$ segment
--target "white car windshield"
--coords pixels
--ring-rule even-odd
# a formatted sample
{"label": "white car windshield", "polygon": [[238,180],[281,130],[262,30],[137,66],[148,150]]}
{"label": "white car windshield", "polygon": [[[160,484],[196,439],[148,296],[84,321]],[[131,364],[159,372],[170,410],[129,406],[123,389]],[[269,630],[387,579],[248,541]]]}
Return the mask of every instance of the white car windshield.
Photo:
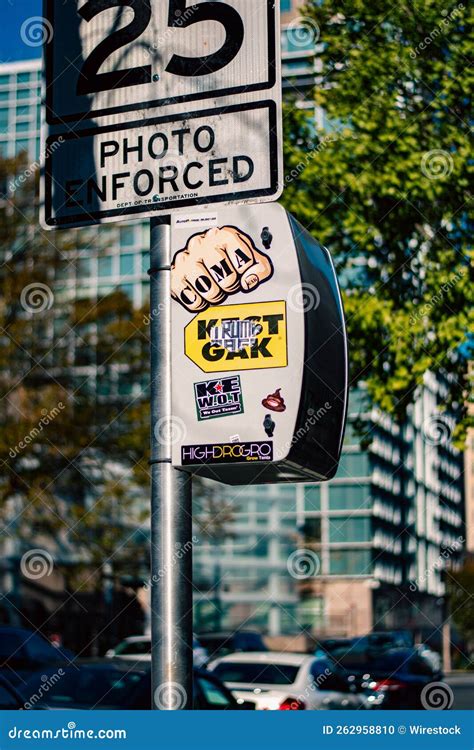
{"label": "white car windshield", "polygon": [[124,642],[119,645],[115,650],[115,654],[123,656],[126,655],[136,655],[151,654],[151,641],[137,641],[135,642]]}
{"label": "white car windshield", "polygon": [[243,662],[222,662],[216,666],[213,671],[223,682],[237,683],[279,685],[288,685],[295,682],[300,667],[294,665],[286,664]]}

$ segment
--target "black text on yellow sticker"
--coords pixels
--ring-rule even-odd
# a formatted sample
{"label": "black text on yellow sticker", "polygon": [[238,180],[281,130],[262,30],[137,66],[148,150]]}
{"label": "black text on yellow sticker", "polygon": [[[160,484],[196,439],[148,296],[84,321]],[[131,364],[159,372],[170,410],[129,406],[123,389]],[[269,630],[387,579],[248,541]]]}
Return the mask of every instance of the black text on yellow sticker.
{"label": "black text on yellow sticker", "polygon": [[235,371],[287,367],[287,334],[286,305],[284,301],[274,301],[234,305],[223,305],[211,307],[194,317],[185,329],[185,353],[203,372]]}

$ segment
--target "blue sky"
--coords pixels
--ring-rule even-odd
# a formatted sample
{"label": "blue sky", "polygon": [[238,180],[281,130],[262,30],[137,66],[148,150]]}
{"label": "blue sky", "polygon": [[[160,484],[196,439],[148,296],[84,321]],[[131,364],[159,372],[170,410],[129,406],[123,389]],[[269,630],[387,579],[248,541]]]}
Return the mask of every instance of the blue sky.
{"label": "blue sky", "polygon": [[29,18],[42,15],[42,0],[0,0],[1,4],[0,19],[0,62],[8,62],[35,58],[41,56],[41,47],[33,47],[29,46],[22,41],[21,34],[22,24]]}

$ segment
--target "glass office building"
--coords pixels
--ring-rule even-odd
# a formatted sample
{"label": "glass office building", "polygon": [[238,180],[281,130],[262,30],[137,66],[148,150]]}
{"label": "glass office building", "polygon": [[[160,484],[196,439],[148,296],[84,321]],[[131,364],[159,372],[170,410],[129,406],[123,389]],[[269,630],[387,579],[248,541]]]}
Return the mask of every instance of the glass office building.
{"label": "glass office building", "polygon": [[[203,540],[194,549],[196,629],[245,627],[256,628],[272,635],[299,633],[303,628],[319,634],[353,635],[375,627],[413,627],[440,622],[439,600],[444,590],[442,566],[438,563],[443,549],[450,548],[464,533],[462,457],[448,442],[433,441],[427,428],[443,398],[443,381],[428,375],[424,389],[406,423],[401,428],[388,417],[366,407],[360,393],[351,394],[350,417],[365,417],[371,445],[363,451],[349,422],[342,461],[336,478],[327,484],[222,488],[222,497],[234,507],[226,538],[217,549]],[[54,282],[57,299],[80,297],[95,299],[120,286],[138,307],[148,299],[148,223],[137,221],[78,231],[77,255]],[[7,157],[26,151],[33,170],[39,168],[41,71],[39,61],[0,64],[0,153]],[[311,35],[295,37],[290,14],[283,28],[284,90],[297,96],[301,106],[313,106],[308,93],[315,73],[314,40]],[[132,395],[139,386],[130,382],[125,368],[118,366],[109,383],[97,378],[96,388],[105,395]],[[290,561],[298,550],[309,550],[317,564],[309,578],[295,577]],[[95,378],[92,364],[78,364],[78,375]]]}
{"label": "glass office building", "polygon": [[[234,627],[242,623],[274,634],[307,631],[321,635],[355,636],[374,628],[409,628],[423,632],[436,629],[441,622],[440,600],[444,593],[443,565],[448,556],[452,564],[461,557],[464,535],[462,456],[448,441],[433,434],[433,426],[438,424],[437,408],[444,396],[442,380],[428,374],[424,388],[403,427],[374,409],[365,412],[364,399],[356,391],[351,395],[344,451],[336,477],[326,484],[226,489],[227,498],[235,504],[235,518],[230,529],[232,535],[218,551],[221,582],[215,602],[216,550],[201,544],[196,560],[196,584],[204,590],[195,597],[198,624]],[[364,417],[371,446],[363,451],[350,421]],[[310,577],[300,577],[293,563],[295,556],[308,560]],[[444,417],[447,436],[454,425]],[[215,620],[215,604],[224,615]]]}

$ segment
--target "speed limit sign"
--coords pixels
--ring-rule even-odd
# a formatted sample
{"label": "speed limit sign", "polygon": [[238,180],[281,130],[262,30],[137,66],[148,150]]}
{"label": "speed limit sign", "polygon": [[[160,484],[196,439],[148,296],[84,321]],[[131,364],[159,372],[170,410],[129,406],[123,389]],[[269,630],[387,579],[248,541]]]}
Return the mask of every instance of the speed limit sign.
{"label": "speed limit sign", "polygon": [[227,204],[276,200],[281,192],[281,73],[279,43],[279,8],[276,0],[202,0],[191,4],[186,0],[45,0],[45,16],[52,30],[50,42],[45,46],[46,94],[46,131],[44,135],[43,223],[47,228],[81,226],[126,218],[154,216],[159,212],[218,202]]}

